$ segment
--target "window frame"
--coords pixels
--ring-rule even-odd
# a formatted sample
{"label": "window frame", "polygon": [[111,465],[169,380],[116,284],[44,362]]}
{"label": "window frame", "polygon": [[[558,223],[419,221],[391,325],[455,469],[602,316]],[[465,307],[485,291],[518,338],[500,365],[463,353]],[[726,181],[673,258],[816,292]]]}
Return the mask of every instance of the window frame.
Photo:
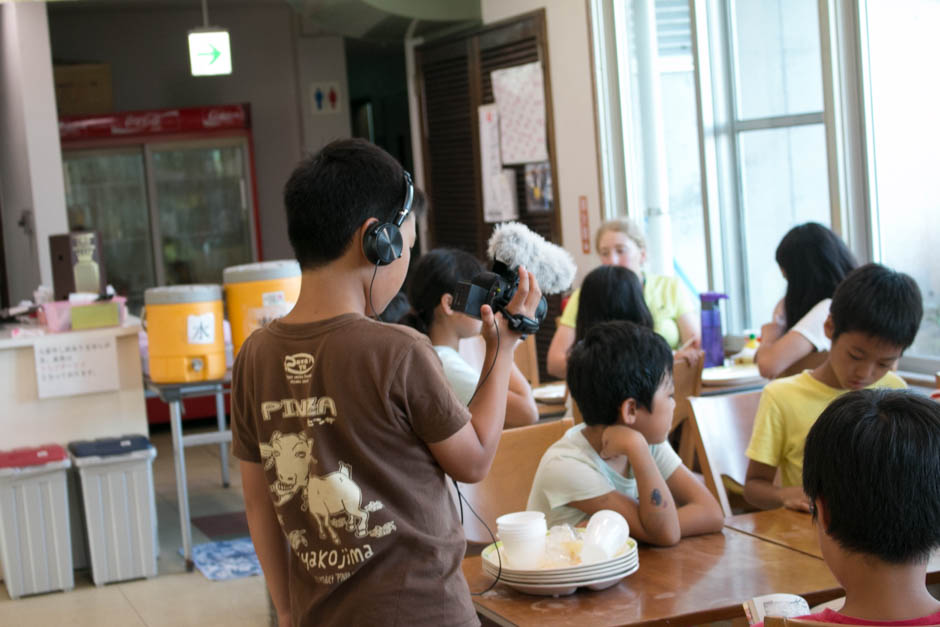
{"label": "window frame", "polygon": [[[825,136],[830,223],[833,231],[841,235],[860,262],[883,260],[880,242],[873,131],[866,3],[847,0],[817,0],[823,102],[821,111],[743,119],[736,117],[733,0],[689,0],[689,11],[699,139],[699,159],[706,260],[709,289],[727,293],[731,298],[725,318],[727,330],[741,331],[750,317],[751,326],[761,323],[748,312],[748,269],[746,265],[746,219],[741,183],[740,132],[822,123]],[[603,218],[625,215],[639,218],[635,177],[631,164],[636,159],[631,121],[630,84],[623,85],[624,67],[629,68],[629,42],[617,39],[628,37],[621,0],[587,0],[591,22]],[[934,356],[901,357],[901,369],[932,374],[940,369],[940,355]]]}

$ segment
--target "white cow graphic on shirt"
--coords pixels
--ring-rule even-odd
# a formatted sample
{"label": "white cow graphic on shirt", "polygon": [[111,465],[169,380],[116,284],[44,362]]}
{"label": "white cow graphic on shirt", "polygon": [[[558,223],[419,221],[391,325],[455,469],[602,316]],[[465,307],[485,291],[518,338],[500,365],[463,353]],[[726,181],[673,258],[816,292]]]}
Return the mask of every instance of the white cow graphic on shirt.
{"label": "white cow graphic on shirt", "polygon": [[269,470],[272,466],[276,468],[277,480],[270,485],[270,490],[276,495],[275,502],[276,507],[282,505],[291,499],[304,485],[304,481],[309,473],[309,463],[317,463],[312,453],[313,439],[303,432],[295,434],[283,434],[278,431],[274,431],[269,442],[259,444],[261,456],[264,462],[264,469]]}
{"label": "white cow graphic on shirt", "polygon": [[339,470],[322,476],[311,476],[304,491],[304,502],[302,509],[308,510],[317,523],[320,539],[325,539],[327,531],[334,544],[340,544],[340,539],[330,524],[330,518],[334,516],[345,515],[346,519],[345,527],[347,531],[355,532],[356,537],[365,537],[369,532],[368,525],[369,509],[377,509],[382,506],[363,508],[361,502],[362,495],[359,487],[351,478],[351,466],[345,462],[339,461]]}

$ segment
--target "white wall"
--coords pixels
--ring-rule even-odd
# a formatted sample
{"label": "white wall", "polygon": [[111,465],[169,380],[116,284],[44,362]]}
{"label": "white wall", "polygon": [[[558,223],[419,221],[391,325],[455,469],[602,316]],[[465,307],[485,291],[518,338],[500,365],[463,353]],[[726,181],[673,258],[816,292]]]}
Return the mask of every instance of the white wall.
{"label": "white wall", "polygon": [[282,195],[283,185],[304,150],[317,150],[322,139],[349,135],[348,116],[317,116],[321,118],[342,118],[346,123],[324,132],[316,132],[317,124],[301,125],[301,107],[307,105],[298,86],[299,69],[311,64],[333,68],[345,83],[345,61],[342,43],[309,51],[311,38],[302,38],[300,47],[295,32],[295,16],[289,4],[244,4],[214,7],[210,2],[210,23],[230,30],[234,72],[229,76],[192,78],[189,69],[187,31],[203,24],[198,2],[193,1],[191,9],[175,5],[164,7],[111,6],[87,8],[54,7],[49,16],[53,52],[56,60],[85,60],[111,63],[115,110],[150,109],[250,102],[263,252],[266,259],[293,257],[287,237]]}
{"label": "white wall", "polygon": [[[349,92],[344,42],[342,37],[334,36],[302,36],[297,39],[298,79],[300,104],[302,111],[302,120],[304,147],[306,151],[312,152],[333,140],[351,136],[349,100]],[[313,97],[311,88],[314,83],[338,83],[340,88],[339,110],[337,113],[313,114]]]}
{"label": "white wall", "polygon": [[[50,234],[68,232],[54,92],[45,3],[2,3],[0,7],[0,138],[0,202],[2,209],[4,248],[11,303],[29,298],[40,281],[51,286],[52,280],[48,238]],[[24,218],[25,229],[18,224]]]}
{"label": "white wall", "polygon": [[[481,0],[483,20],[487,24],[544,7],[546,13],[551,89],[553,108],[556,160],[563,245],[574,257],[580,269],[577,281],[600,262],[593,250],[593,235],[601,221],[594,106],[588,17],[586,3],[579,0]],[[592,252],[584,255],[581,246],[578,197],[584,195],[588,201]]]}

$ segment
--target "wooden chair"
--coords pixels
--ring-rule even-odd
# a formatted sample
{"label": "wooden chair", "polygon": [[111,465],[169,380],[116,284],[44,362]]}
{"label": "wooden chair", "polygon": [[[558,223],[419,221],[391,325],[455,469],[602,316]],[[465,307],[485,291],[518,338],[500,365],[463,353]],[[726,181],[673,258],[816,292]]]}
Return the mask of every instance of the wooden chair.
{"label": "wooden chair", "polygon": [[[490,471],[482,481],[476,484],[460,484],[460,492],[493,533],[496,533],[496,518],[503,514],[526,509],[529,494],[541,457],[552,444],[561,438],[566,431],[573,426],[572,418],[567,418],[503,431]],[[463,510],[463,525],[467,541],[475,543],[492,543],[491,535],[464,503]]]}
{"label": "wooden chair", "polygon": [[778,375],[778,378],[789,376],[800,373],[804,370],[808,369],[810,370],[814,369],[823,363],[828,357],[828,351],[814,351],[794,363]]}
{"label": "wooden chair", "polygon": [[742,493],[748,462],[745,454],[750,438],[761,392],[757,391],[707,397],[693,397],[689,399],[692,411],[689,421],[694,439],[696,452],[707,486],[719,502],[725,517],[733,515],[724,477],[730,479],[730,486]]}
{"label": "wooden chair", "polygon": [[[673,372],[675,407],[671,430],[675,430],[687,420],[691,414],[691,406],[688,399],[693,396],[700,396],[702,387],[702,373],[704,365],[704,351],[698,351],[695,361],[691,365],[684,360],[677,360],[674,364]],[[692,468],[694,457],[694,439],[691,434],[691,429],[684,427],[680,435],[678,453],[683,462],[687,467]]]}
{"label": "wooden chair", "polygon": [[517,366],[532,388],[534,388],[540,385],[536,339],[535,334],[529,336],[516,347],[514,354],[514,361]]}
{"label": "wooden chair", "polygon": [[[530,335],[516,347],[514,354],[514,362],[533,388],[540,385],[537,354],[536,339],[534,335]],[[469,364],[482,371],[485,354],[485,344],[482,335],[472,337],[459,340],[458,354]]]}
{"label": "wooden chair", "polygon": [[579,424],[583,423],[583,416],[576,402],[572,397],[571,402],[573,421],[574,424]]}

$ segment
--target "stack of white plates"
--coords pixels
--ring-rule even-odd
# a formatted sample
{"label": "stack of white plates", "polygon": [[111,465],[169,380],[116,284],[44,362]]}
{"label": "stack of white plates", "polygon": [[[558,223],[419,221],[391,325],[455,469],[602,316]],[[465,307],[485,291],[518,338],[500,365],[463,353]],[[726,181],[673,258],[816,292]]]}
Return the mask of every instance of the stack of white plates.
{"label": "stack of white plates", "polygon": [[565,383],[553,383],[532,388],[533,397],[537,402],[547,404],[560,404],[565,403],[567,394],[567,388]]}
{"label": "stack of white plates", "polygon": [[702,371],[702,385],[707,386],[743,385],[762,382],[764,379],[760,374],[757,365],[753,364],[738,364],[729,366],[717,366],[706,368]]}
{"label": "stack of white plates", "polygon": [[596,590],[602,590],[614,585],[627,576],[637,571],[639,565],[636,541],[628,539],[617,553],[609,560],[587,564],[559,568],[524,570],[507,568],[505,555],[502,551],[502,570],[497,553],[502,543],[491,544],[482,551],[482,563],[484,572],[494,577],[498,577],[500,581],[522,592],[539,595],[561,596],[574,593],[577,588],[584,587]]}

